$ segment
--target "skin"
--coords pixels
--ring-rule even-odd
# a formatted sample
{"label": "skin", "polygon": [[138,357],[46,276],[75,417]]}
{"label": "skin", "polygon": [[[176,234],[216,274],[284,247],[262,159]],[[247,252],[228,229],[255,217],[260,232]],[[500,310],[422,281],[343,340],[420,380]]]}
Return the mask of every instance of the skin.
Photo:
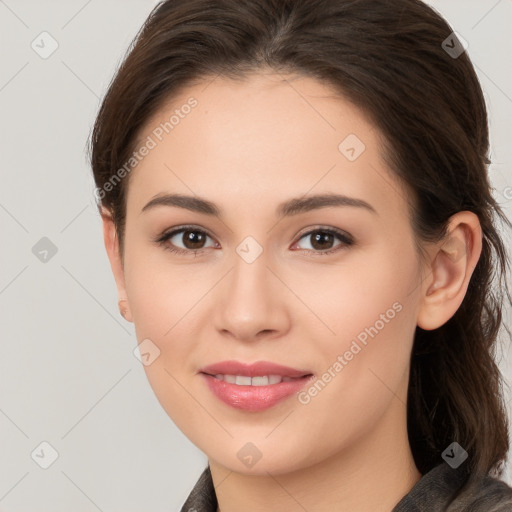
{"label": "skin", "polygon": [[[103,221],[105,244],[127,320],[134,322],[138,341],[150,338],[161,353],[144,371],[163,408],[186,436],[208,456],[221,512],[283,510],[389,512],[420,478],[408,442],[406,420],[409,361],[416,326],[432,330],[444,324],[459,308],[481,251],[482,232],[476,215],[462,211],[451,217],[446,241],[424,246],[426,261],[420,259],[415,246],[409,211],[412,195],[383,163],[380,134],[358,109],[314,78],[285,76],[263,71],[236,82],[220,78],[191,86],[151,118],[138,137],[142,141],[192,95],[199,103],[133,170],[129,179],[124,253],[121,257],[112,219],[104,210]],[[403,307],[325,387],[305,405],[294,396],[263,412],[237,410],[216,399],[197,372],[205,365],[233,358],[248,363],[263,360],[311,371],[318,379],[349,348],[353,340],[397,302]],[[276,205],[289,199],[334,192],[367,201],[377,213],[350,206],[325,207],[283,218],[276,215]],[[192,224],[208,233],[202,254],[176,255],[154,240],[167,229]],[[173,193],[199,196],[216,204],[223,212],[221,219],[170,205],[141,210],[155,195]],[[354,238],[353,246],[335,238],[316,249],[310,231],[328,227],[343,230]],[[356,134],[367,148],[355,161],[349,161],[337,147],[350,134]],[[249,265],[235,249],[249,235],[264,249],[260,256]],[[249,442],[256,446],[262,458],[250,468],[236,454]],[[171,239],[178,248],[191,247],[180,233]],[[337,247],[338,251],[321,256],[317,252]]]}

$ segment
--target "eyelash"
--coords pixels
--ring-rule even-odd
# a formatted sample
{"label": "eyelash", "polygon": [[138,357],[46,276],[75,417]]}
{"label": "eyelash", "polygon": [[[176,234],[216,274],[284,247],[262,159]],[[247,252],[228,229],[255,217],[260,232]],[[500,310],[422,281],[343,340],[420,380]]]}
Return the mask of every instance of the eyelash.
{"label": "eyelash", "polygon": [[[326,228],[319,227],[302,234],[298,239],[298,241],[317,232],[331,234],[338,238],[342,243],[331,249],[323,251],[317,251],[309,249],[298,249],[299,252],[312,253],[319,256],[331,254],[337,252],[353,245],[354,241],[349,235],[342,231],[332,228]],[[167,244],[168,240],[177,234],[182,232],[189,231],[200,233],[212,238],[207,232],[194,226],[183,226],[164,233],[155,240],[155,242],[163,246],[168,251],[181,255],[190,255],[191,252],[195,256],[209,248],[204,248],[196,250],[190,249],[183,249]]]}

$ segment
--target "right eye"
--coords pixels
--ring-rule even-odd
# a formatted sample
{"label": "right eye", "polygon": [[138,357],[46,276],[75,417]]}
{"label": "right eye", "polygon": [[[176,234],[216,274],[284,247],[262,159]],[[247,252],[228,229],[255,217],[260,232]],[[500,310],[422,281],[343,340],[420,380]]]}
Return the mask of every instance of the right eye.
{"label": "right eye", "polygon": [[[166,232],[157,239],[156,242],[160,243],[165,249],[175,253],[186,255],[192,253],[195,255],[201,252],[205,249],[212,246],[206,246],[204,245],[207,238],[211,238],[205,231],[194,226],[184,226],[167,232]],[[177,244],[182,243],[182,248]],[[216,242],[212,245],[216,246]]]}

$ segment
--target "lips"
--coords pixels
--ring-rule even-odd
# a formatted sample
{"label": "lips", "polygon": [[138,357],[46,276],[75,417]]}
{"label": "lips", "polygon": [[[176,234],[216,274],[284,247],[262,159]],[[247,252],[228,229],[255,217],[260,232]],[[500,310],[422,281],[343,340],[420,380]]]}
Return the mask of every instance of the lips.
{"label": "lips", "polygon": [[242,409],[250,411],[259,411],[267,409],[298,392],[313,376],[309,370],[300,370],[273,363],[262,361],[251,364],[246,364],[235,361],[226,361],[204,367],[199,372],[205,380],[208,387],[213,394],[226,404],[238,409]]}
{"label": "lips", "polygon": [[285,366],[265,361],[261,361],[251,364],[247,364],[232,360],[209,365],[200,370],[201,373],[205,373],[211,375],[230,375],[251,377],[277,375],[283,377],[298,378],[313,374],[308,370],[300,370]]}
{"label": "lips", "polygon": [[290,382],[299,378],[295,378],[278,375],[273,375],[273,374],[261,376],[254,376],[254,377],[238,375],[222,374],[216,374],[214,377],[219,380],[221,380],[233,384],[244,386],[261,386],[278,384],[282,382]]}

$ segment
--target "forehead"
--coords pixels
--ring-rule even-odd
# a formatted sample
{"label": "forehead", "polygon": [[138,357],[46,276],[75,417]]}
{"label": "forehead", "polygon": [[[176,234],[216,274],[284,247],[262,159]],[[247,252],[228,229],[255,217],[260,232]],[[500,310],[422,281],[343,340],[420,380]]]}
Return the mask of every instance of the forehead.
{"label": "forehead", "polygon": [[405,192],[382,160],[381,134],[360,110],[327,85],[310,77],[262,73],[251,75],[242,80],[213,77],[186,88],[168,102],[145,124],[138,137],[139,144],[153,146],[131,173],[128,200],[140,208],[156,194],[176,191],[232,201],[241,207],[257,200],[259,204],[277,204],[285,198],[330,191],[361,197],[379,203],[394,201],[395,207]]}

